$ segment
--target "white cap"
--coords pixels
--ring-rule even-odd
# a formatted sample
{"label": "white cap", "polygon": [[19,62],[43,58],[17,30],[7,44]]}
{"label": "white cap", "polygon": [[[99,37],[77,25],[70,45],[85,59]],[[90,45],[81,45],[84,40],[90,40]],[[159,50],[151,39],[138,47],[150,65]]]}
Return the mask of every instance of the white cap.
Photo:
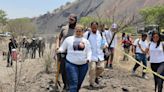
{"label": "white cap", "polygon": [[113,23],[112,26],[112,28],[118,28],[118,25],[115,23]]}
{"label": "white cap", "polygon": [[42,40],[42,37],[37,38],[40,40]]}
{"label": "white cap", "polygon": [[23,38],[26,38],[26,36],[23,36]]}
{"label": "white cap", "polygon": [[32,38],[32,40],[36,40],[36,38]]}

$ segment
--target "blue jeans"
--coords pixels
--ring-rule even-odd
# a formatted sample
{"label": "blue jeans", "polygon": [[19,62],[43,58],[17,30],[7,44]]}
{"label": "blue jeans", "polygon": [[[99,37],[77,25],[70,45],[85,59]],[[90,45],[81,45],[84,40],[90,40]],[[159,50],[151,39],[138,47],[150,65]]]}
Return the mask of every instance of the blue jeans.
{"label": "blue jeans", "polygon": [[[135,59],[138,61],[143,63],[143,65],[147,66],[147,61],[146,54],[136,53],[135,55]],[[137,71],[136,70],[140,65],[136,63],[133,69],[133,71]],[[143,72],[143,75],[145,75],[145,72]],[[145,69],[144,67],[143,69]]]}
{"label": "blue jeans", "polygon": [[78,92],[84,79],[86,74],[88,70],[88,64],[78,65],[70,63],[67,59],[66,62],[65,61],[66,65],[65,69],[66,67],[67,78],[69,86],[69,92]]}

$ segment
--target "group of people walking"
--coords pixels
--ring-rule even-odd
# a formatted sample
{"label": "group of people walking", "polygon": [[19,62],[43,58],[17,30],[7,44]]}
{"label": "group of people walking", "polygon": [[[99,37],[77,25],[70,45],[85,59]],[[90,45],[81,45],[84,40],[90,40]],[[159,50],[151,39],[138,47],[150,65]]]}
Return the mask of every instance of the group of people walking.
{"label": "group of people walking", "polygon": [[[104,24],[99,24],[98,22],[94,21],[90,23],[90,29],[85,30],[83,25],[79,24],[77,24],[77,17],[75,14],[71,14],[68,18],[69,22],[66,26],[63,26],[59,35],[57,42],[58,46],[57,51],[60,55],[59,55],[58,59],[60,63],[60,72],[62,75],[62,79],[64,84],[63,91],[70,92],[79,92],[79,91],[87,73],[88,71],[89,73],[89,87],[94,89],[95,88],[99,87],[101,84],[100,80],[101,76],[105,69],[105,68],[109,69],[113,69],[114,53],[118,43],[117,38],[118,26],[115,22],[111,25],[110,29],[106,29]],[[148,56],[150,57],[149,62],[150,60],[151,69],[161,75],[164,76],[164,44],[161,40],[160,35],[159,33],[154,31],[152,34],[150,41],[147,40],[147,34],[142,32],[141,36],[134,40],[134,43],[132,40],[128,34],[127,36],[124,32],[122,35],[122,42],[121,42],[123,49],[124,50],[126,54],[129,54],[130,50],[131,47],[132,49],[132,53],[137,61],[143,63],[143,65],[147,67],[148,60],[147,57]],[[38,45],[39,57],[43,56],[45,45],[45,43],[41,41],[43,39],[39,39],[38,44],[34,38],[30,44],[25,37],[24,37],[18,46],[18,44],[15,39],[10,39],[8,46],[9,52],[8,50],[7,67],[9,67],[13,65],[12,58],[14,57],[12,56],[14,49],[15,49],[19,47],[21,52],[23,53],[23,62],[27,56],[27,52],[28,54],[29,52],[30,47],[32,51],[31,58],[35,58],[36,49]],[[155,91],[162,92],[163,86],[163,79],[155,75],[154,74]],[[137,62],[132,69],[132,75],[135,75],[137,68],[140,66]],[[142,77],[146,79],[148,78],[146,74],[146,68],[143,68]],[[123,61],[127,61],[128,59],[127,55],[124,55],[123,57]]]}
{"label": "group of people walking", "polygon": [[[155,31],[152,34],[152,38],[150,38],[150,42],[148,42],[147,38],[147,34],[143,33],[142,32],[141,38],[139,38],[134,41],[133,52],[135,55],[135,59],[138,61],[143,63],[143,65],[147,67],[147,61],[148,61],[147,57],[148,55],[150,59],[149,60],[151,67],[152,70],[157,73],[163,76],[164,76],[164,43],[162,42],[161,41],[160,33],[159,33]],[[158,92],[162,92],[163,85],[163,81],[164,79],[162,79],[154,74],[155,91],[155,92],[157,91]],[[136,63],[133,68],[132,71],[132,75],[135,75],[135,72],[136,70],[139,66],[140,65]],[[146,79],[149,78],[146,75],[146,70],[147,69],[143,68],[142,77]]]}
{"label": "group of people walking", "polygon": [[8,44],[8,48],[7,63],[7,67],[9,67],[13,65],[13,60],[20,61],[24,62],[28,57],[30,55],[33,60],[36,56],[36,52],[38,48],[39,57],[43,57],[43,55],[45,47],[45,42],[41,37],[37,39],[39,40],[35,39],[37,38],[32,38],[31,42],[28,41],[26,36],[23,36],[21,41],[19,42],[18,43],[14,37],[10,38],[10,42]]}
{"label": "group of people walking", "polygon": [[[113,69],[113,64],[114,52],[117,45],[117,36],[116,32],[118,31],[118,25],[114,23],[112,24],[110,29],[108,30],[104,29],[104,24],[99,24],[99,23],[95,21],[91,22],[90,26],[90,30],[88,30],[84,31],[84,29],[83,25],[77,24],[77,16],[73,14],[71,14],[68,18],[69,22],[68,25],[64,26],[61,31],[59,35],[59,39],[58,41],[59,47],[57,50],[58,53],[60,53],[60,71],[62,75],[62,78],[64,85],[63,91],[74,92],[79,92],[80,88],[88,70],[89,70],[89,85],[91,88],[95,88],[99,86],[100,82],[99,79],[105,68]],[[144,65],[147,66],[147,53],[149,53],[150,57],[150,61],[152,70],[162,75],[164,75],[164,46],[160,39],[160,35],[154,32],[151,40],[149,44],[147,40],[146,41],[147,35],[148,34],[143,33],[140,38],[136,39],[133,44],[128,34],[126,38],[122,36],[122,42],[124,50],[128,54],[130,50],[130,46],[132,46],[132,51],[134,55],[135,53],[135,59],[140,62],[143,62]],[[163,79],[160,78],[155,75],[154,74],[155,86],[155,90],[159,89],[158,90],[158,92],[162,92],[163,83]],[[135,74],[136,69],[140,66],[136,63],[133,68],[132,70],[132,74]],[[143,71],[142,77],[144,78],[148,77],[146,76],[145,67]],[[127,56],[124,56],[123,60],[128,60]]]}
{"label": "group of people walking", "polygon": [[[122,35],[122,42],[125,53],[129,54],[130,48],[132,48],[132,54],[137,61],[141,63],[145,66],[148,67],[148,60],[150,63],[151,69],[155,72],[163,76],[164,76],[164,42],[161,41],[161,37],[159,32],[154,31],[151,35],[151,39],[150,37],[149,39],[147,33],[142,33],[138,38],[134,40],[134,43],[129,37],[129,35],[126,35],[124,32]],[[162,92],[163,85],[163,81],[164,79],[159,78],[158,76],[154,75],[155,88],[155,92],[158,90],[158,92]],[[136,75],[136,71],[139,66],[140,66],[137,62],[132,69],[132,75]],[[146,72],[147,71],[145,67],[143,67],[142,76],[144,79],[148,79],[148,75],[147,77]],[[124,54],[123,61],[128,60],[128,57],[125,55]]]}
{"label": "group of people walking", "polygon": [[[118,27],[116,23],[112,24],[112,27],[110,31],[105,29],[103,24],[100,31],[99,28],[100,24],[99,23],[95,21],[91,22],[90,26],[90,30],[88,30],[84,31],[84,29],[83,25],[77,24],[77,16],[73,14],[71,14],[68,19],[69,21],[68,25],[67,25],[63,27],[59,36],[59,42],[58,40],[59,46],[57,52],[61,54],[60,64],[60,71],[62,75],[62,79],[64,84],[64,86],[63,90],[70,92],[79,92],[80,88],[88,70],[89,70],[89,85],[91,88],[95,88],[100,86],[99,79],[104,70],[105,66],[108,68],[112,68],[113,57],[114,53],[114,49],[117,43],[117,39],[115,35],[112,39],[112,36],[117,29]],[[105,59],[105,49],[106,49],[110,50],[112,54],[109,54],[112,56],[108,56],[108,59]],[[111,58],[108,62],[109,57],[111,57]],[[111,41],[113,38],[113,42],[112,43]],[[109,45],[110,41],[111,42],[110,46]]]}

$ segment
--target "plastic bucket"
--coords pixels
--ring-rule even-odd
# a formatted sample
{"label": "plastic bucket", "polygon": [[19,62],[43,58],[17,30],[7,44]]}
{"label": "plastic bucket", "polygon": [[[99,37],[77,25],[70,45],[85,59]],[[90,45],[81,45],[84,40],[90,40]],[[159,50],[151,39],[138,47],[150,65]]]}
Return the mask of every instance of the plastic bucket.
{"label": "plastic bucket", "polygon": [[16,61],[17,59],[17,54],[16,49],[12,49],[11,56],[12,56],[12,60]]}

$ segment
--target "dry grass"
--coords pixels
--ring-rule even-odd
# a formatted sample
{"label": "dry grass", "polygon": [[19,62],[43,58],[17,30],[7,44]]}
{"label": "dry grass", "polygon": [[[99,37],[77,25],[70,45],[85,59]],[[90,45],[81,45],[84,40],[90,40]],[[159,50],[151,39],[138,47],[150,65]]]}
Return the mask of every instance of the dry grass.
{"label": "dry grass", "polygon": [[3,86],[0,82],[0,92],[3,92]]}
{"label": "dry grass", "polygon": [[50,73],[52,72],[52,67],[53,59],[50,51],[48,52],[46,52],[43,58],[44,64],[44,68],[45,72],[49,74]]}

